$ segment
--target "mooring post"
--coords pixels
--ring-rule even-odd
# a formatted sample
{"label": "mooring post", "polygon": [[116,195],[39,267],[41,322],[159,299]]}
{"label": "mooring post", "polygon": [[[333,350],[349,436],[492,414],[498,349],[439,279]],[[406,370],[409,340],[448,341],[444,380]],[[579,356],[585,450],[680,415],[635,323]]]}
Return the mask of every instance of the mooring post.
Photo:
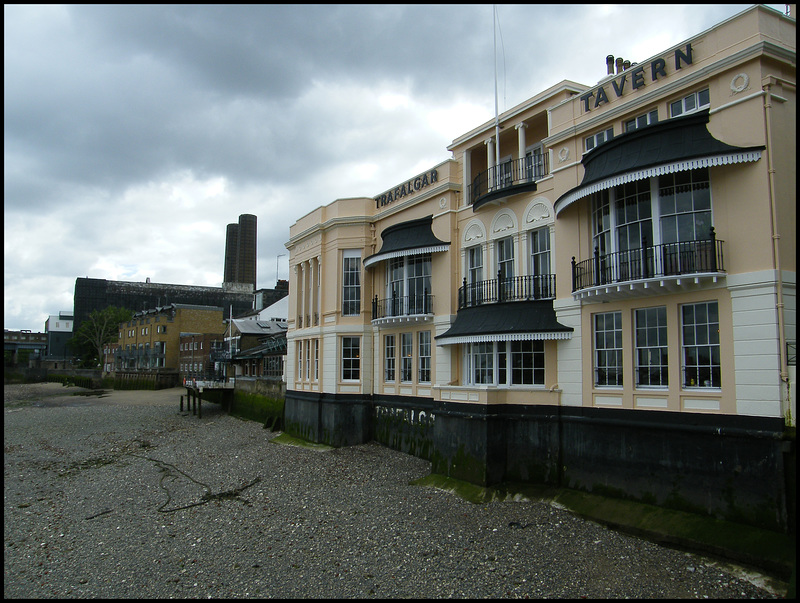
{"label": "mooring post", "polygon": [[183,410],[183,402],[184,398],[182,394],[180,397],[180,411],[182,414]]}
{"label": "mooring post", "polygon": [[201,409],[202,401],[202,393],[198,393],[198,419],[202,418],[202,413]]}
{"label": "mooring post", "polygon": [[192,414],[195,415],[196,413],[196,395],[194,391],[192,389],[191,397],[192,395]]}

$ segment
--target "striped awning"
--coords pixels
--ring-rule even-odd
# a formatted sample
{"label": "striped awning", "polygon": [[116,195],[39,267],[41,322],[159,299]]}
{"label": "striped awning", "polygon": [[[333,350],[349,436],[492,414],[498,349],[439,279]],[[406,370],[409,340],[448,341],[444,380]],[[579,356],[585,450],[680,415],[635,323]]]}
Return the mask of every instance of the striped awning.
{"label": "striped awning", "polygon": [[708,131],[709,111],[705,110],[685,117],[676,118],[631,131],[602,144],[583,158],[584,176],[582,183],[557,199],[554,205],[556,215],[572,203],[596,192],[629,182],[646,179],[656,176],[701,168],[758,161],[765,146],[736,147],[717,140]]}
{"label": "striped awning", "polygon": [[383,243],[380,251],[364,259],[364,267],[367,268],[379,262],[398,257],[420,255],[449,250],[450,243],[442,241],[435,236],[432,231],[432,225],[433,215],[424,218],[405,222],[388,227],[381,234]]}
{"label": "striped awning", "polygon": [[516,302],[492,303],[459,310],[454,323],[448,331],[435,337],[437,345],[445,345],[505,341],[556,340],[571,339],[573,329],[557,322],[552,300],[533,300]]}

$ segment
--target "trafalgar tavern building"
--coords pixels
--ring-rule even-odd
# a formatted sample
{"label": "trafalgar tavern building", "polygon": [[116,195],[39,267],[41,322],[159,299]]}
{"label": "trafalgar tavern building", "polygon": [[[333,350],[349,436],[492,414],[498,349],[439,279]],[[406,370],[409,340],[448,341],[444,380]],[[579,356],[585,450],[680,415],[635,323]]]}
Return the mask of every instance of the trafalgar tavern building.
{"label": "trafalgar tavern building", "polygon": [[299,218],[289,231],[290,276],[285,430],[310,440],[338,446],[374,441],[431,460],[433,472],[483,485],[509,481],[532,482],[616,495],[778,529],[793,526],[793,438],[785,435],[795,418],[796,257],[796,18],[762,6],[755,6],[639,63],[609,56],[594,86],[564,80],[451,142],[452,158],[376,196],[338,199]]}

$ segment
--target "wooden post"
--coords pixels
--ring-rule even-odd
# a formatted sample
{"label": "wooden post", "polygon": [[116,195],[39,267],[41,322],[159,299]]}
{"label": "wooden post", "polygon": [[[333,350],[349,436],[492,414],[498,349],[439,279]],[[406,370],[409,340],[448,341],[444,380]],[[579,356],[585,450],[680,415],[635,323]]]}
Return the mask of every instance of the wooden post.
{"label": "wooden post", "polygon": [[182,394],[180,397],[180,411],[182,414],[183,410],[183,400],[184,398]]}
{"label": "wooden post", "polygon": [[198,419],[202,418],[201,403],[202,405],[202,394],[198,393]]}

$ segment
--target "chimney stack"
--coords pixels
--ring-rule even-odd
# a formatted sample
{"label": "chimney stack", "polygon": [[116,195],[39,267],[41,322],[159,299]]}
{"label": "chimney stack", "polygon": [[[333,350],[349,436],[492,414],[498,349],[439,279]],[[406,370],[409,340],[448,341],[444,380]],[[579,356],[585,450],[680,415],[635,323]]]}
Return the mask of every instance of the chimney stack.
{"label": "chimney stack", "polygon": [[609,75],[613,75],[614,73],[614,56],[612,55],[607,55],[606,59],[607,69],[607,74]]}

